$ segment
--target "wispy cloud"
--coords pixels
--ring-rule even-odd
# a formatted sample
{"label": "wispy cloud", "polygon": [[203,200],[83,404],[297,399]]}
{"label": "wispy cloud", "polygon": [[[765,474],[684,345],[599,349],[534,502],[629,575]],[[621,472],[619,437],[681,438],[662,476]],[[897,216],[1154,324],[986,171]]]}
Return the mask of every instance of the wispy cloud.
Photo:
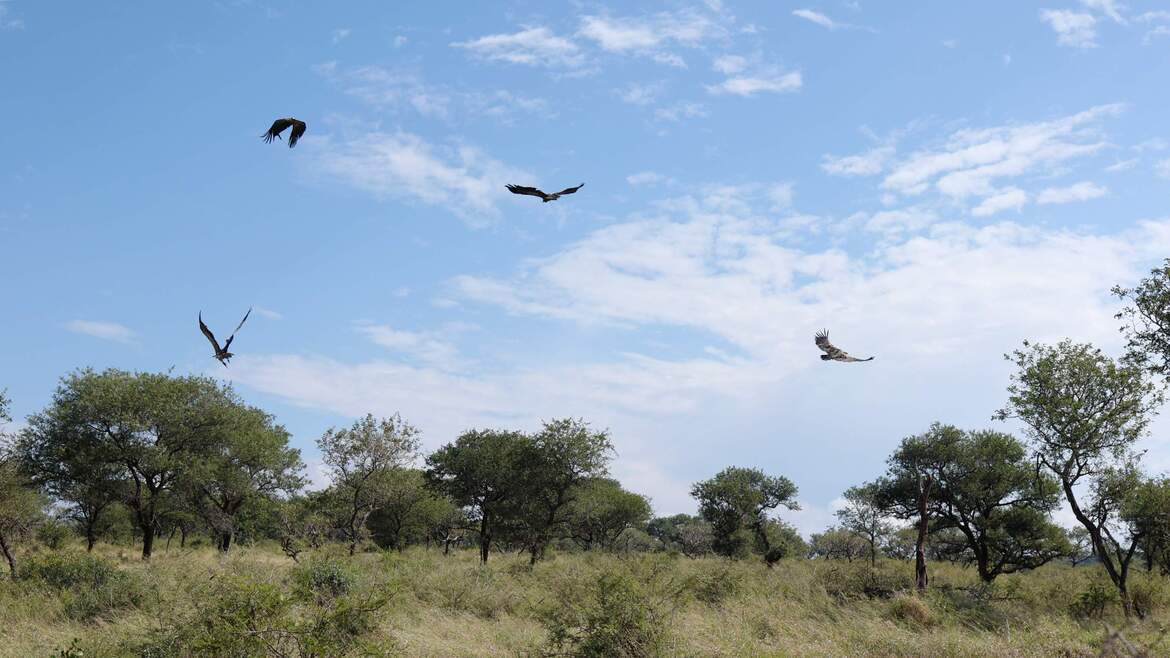
{"label": "wispy cloud", "polygon": [[986,197],[972,209],[971,214],[978,217],[990,216],[1005,210],[1013,209],[1018,212],[1028,200],[1027,192],[1015,187],[1011,187]]}
{"label": "wispy cloud", "polygon": [[331,34],[332,42],[336,44],[348,38],[353,31],[349,28],[338,28],[333,30]]}
{"label": "wispy cloud", "polygon": [[660,63],[678,67],[686,67],[685,60],[678,54],[667,49],[671,46],[695,47],[710,40],[725,39],[728,35],[728,30],[722,23],[722,17],[690,9],[677,11],[661,12],[650,16],[636,17],[613,17],[607,14],[582,16],[578,35],[594,42],[602,50],[610,53],[638,55],[648,57]]}
{"label": "wispy cloud", "polygon": [[388,325],[362,325],[357,330],[376,344],[404,355],[421,363],[444,370],[453,370],[465,365],[452,338],[471,328],[464,325],[449,326],[437,331],[409,331],[396,329]]}
{"label": "wispy cloud", "polygon": [[673,180],[669,177],[653,171],[643,171],[626,177],[627,183],[632,186],[651,185],[673,182]]}
{"label": "wispy cloud", "polygon": [[663,121],[678,122],[688,119],[707,117],[708,113],[705,107],[699,103],[687,101],[683,101],[664,107],[656,108],[654,114],[656,119]]}
{"label": "wispy cloud", "polygon": [[66,328],[72,332],[106,340],[125,343],[131,342],[136,336],[135,332],[123,325],[112,322],[81,320],[74,320],[67,323]]}
{"label": "wispy cloud", "polygon": [[452,47],[463,49],[480,59],[532,66],[538,66],[554,68],[576,68],[584,65],[585,59],[579,47],[570,39],[556,35],[546,27],[528,27],[516,33],[487,35],[472,40],[452,43]]}
{"label": "wispy cloud", "polygon": [[12,15],[7,0],[0,0],[0,30],[17,30],[24,29],[25,25],[24,21],[18,17]]}
{"label": "wispy cloud", "polygon": [[1093,48],[1097,46],[1096,39],[1096,27],[1097,20],[1093,15],[1069,10],[1062,10],[1042,9],[1039,17],[1056,32],[1059,44],[1079,48]]}
{"label": "wispy cloud", "polygon": [[869,176],[877,174],[884,170],[887,163],[893,156],[895,152],[894,146],[884,146],[875,148],[863,153],[849,156],[838,157],[827,154],[822,157],[821,169],[832,175],[847,176]]}
{"label": "wispy cloud", "polygon": [[1170,179],[1170,159],[1164,159],[1155,164],[1155,170],[1156,174],[1163,178]]}
{"label": "wispy cloud", "polygon": [[761,93],[782,93],[799,91],[803,84],[803,79],[800,71],[786,71],[778,67],[740,56],[724,55],[715,59],[711,68],[727,76],[723,82],[705,87],[709,93],[715,95],[727,94],[748,97]]}
{"label": "wispy cloud", "polygon": [[1060,204],[1090,200],[1108,195],[1108,189],[1090,181],[1084,181],[1065,187],[1053,188],[1047,188],[1041,191],[1037,197],[1037,204]]}
{"label": "wispy cloud", "polygon": [[843,29],[857,29],[871,31],[876,31],[869,27],[836,21],[823,13],[807,8],[793,10],[792,15],[833,31]]}
{"label": "wispy cloud", "polygon": [[491,224],[497,214],[496,202],[503,198],[504,185],[511,180],[531,178],[526,173],[494,159],[476,147],[463,144],[434,145],[417,135],[401,131],[394,133],[372,132],[335,144],[327,140],[321,140],[316,169],[381,198],[401,198],[449,208],[472,227],[483,227]]}
{"label": "wispy cloud", "polygon": [[254,306],[253,309],[257,314],[267,319],[274,320],[281,320],[285,317],[280,313],[274,310],[258,306]]}

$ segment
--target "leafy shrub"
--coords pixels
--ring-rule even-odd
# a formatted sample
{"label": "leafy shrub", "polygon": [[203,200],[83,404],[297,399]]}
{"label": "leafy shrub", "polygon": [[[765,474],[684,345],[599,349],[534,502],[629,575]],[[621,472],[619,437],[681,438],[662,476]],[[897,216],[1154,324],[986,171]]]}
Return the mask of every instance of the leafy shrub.
{"label": "leafy shrub", "polygon": [[1089,587],[1080,593],[1070,607],[1070,611],[1073,616],[1085,618],[1098,618],[1102,617],[1108,605],[1117,601],[1117,594],[1115,590],[1098,582],[1092,582]]}
{"label": "leafy shrub", "polygon": [[302,592],[314,597],[319,603],[326,600],[335,599],[349,593],[354,589],[357,583],[357,577],[353,570],[336,558],[322,558],[317,559],[298,569],[294,573],[294,580]]}
{"label": "leafy shrub", "polygon": [[88,554],[64,552],[52,552],[32,556],[22,564],[20,578],[28,583],[58,590],[66,613],[69,617],[81,621],[91,621],[112,611],[140,606],[146,600],[146,589],[138,577],[128,572],[123,571],[113,564]]}
{"label": "leafy shrub", "polygon": [[36,533],[38,541],[51,550],[58,550],[64,547],[73,536],[73,532],[66,524],[55,518],[48,519],[38,527]]}
{"label": "leafy shrub", "polygon": [[705,603],[716,605],[738,592],[742,587],[744,579],[741,571],[732,568],[726,564],[721,564],[716,568],[694,577],[691,588],[696,598]]}
{"label": "leafy shrub", "polygon": [[667,627],[660,608],[643,587],[630,576],[622,573],[606,573],[594,582],[582,600],[567,592],[561,592],[559,604],[547,612],[543,621],[549,633],[549,643],[555,652],[573,656],[607,658],[637,658],[661,655],[665,646]]}

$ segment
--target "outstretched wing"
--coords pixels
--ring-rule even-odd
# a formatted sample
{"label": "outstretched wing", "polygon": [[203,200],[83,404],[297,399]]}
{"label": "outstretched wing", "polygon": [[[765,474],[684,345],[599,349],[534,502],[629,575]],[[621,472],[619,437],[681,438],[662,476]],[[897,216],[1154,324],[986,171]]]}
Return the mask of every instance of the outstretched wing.
{"label": "outstretched wing", "polygon": [[290,132],[289,147],[290,148],[294,147],[305,132],[307,128],[307,124],[305,122],[297,120],[293,120],[292,124],[294,129]]}
{"label": "outstretched wing", "polygon": [[508,184],[506,186],[508,190],[514,194],[535,196],[544,199],[547,195],[537,188],[531,187]]}
{"label": "outstretched wing", "polygon": [[295,120],[290,118],[282,118],[274,121],[272,125],[262,137],[266,143],[270,143],[275,138],[279,138],[280,134],[290,126],[294,124]]}
{"label": "outstretched wing", "polygon": [[217,354],[222,351],[218,342],[213,334],[201,318],[201,310],[199,316],[199,326],[201,331],[212,345]]}
{"label": "outstretched wing", "polygon": [[830,341],[827,330],[822,330],[816,334],[815,340],[815,344],[832,359],[837,360],[848,358],[847,353],[833,345]]}
{"label": "outstretched wing", "polygon": [[234,336],[244,324],[248,318],[251,312],[252,308],[250,307],[248,311],[245,315],[241,321],[229,337],[226,342],[224,348],[225,350],[229,349],[231,344],[234,339]]}
{"label": "outstretched wing", "polygon": [[558,196],[563,195],[572,194],[579,190],[580,188],[584,186],[584,182],[575,187],[570,187],[563,190],[555,194]]}

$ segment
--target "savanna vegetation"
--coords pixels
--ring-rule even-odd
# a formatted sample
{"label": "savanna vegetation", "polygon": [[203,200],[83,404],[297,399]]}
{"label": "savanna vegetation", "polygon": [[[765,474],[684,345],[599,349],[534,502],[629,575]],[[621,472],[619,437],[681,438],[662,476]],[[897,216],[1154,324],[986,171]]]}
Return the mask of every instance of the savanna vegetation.
{"label": "savanna vegetation", "polygon": [[[691,487],[697,513],[654,518],[649,500],[610,477],[612,437],[581,419],[553,419],[534,432],[473,428],[424,456],[418,430],[401,417],[365,416],[348,427],[327,429],[317,443],[331,480],[328,488],[308,491],[302,459],[278,421],[212,378],[83,369],[64,376],[50,402],[4,441],[0,457],[0,656],[472,656],[499,655],[641,656],[876,655],[935,656],[1170,655],[1170,479],[1143,470],[1141,442],[1160,407],[1170,353],[1170,261],[1132,289],[1117,288],[1127,348],[1118,358],[1076,341],[1024,345],[1006,356],[1014,368],[997,420],[1018,422],[1022,438],[993,427],[963,429],[938,422],[900,442],[877,477],[844,490],[836,525],[804,538],[782,516],[797,507],[798,481],[740,464],[721,469]],[[1070,510],[1078,526],[1062,528],[1052,518],[1061,505]],[[0,392],[0,417],[8,421],[10,401]]]}

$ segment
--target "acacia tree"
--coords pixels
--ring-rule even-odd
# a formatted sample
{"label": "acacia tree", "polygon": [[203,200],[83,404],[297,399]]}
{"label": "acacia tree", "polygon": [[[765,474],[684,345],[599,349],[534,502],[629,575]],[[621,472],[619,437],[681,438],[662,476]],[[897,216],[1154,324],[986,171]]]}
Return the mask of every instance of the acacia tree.
{"label": "acacia tree", "polygon": [[750,533],[761,547],[766,562],[771,565],[777,558],[767,532],[768,512],[780,506],[796,511],[800,508],[796,501],[797,487],[785,476],[769,476],[757,469],[734,467],[728,467],[710,479],[693,484],[691,495],[699,501],[699,513],[713,527],[715,552],[728,556],[743,556],[747,551]]}
{"label": "acacia tree", "polygon": [[1142,280],[1133,288],[1114,287],[1113,292],[1120,300],[1130,302],[1115,317],[1125,323],[1120,329],[1127,339],[1128,355],[1155,374],[1170,375],[1170,259],[1166,259],[1162,267],[1152,269],[1148,277]]}
{"label": "acacia tree", "polygon": [[568,526],[572,538],[587,549],[600,548],[607,550],[613,549],[618,539],[627,528],[642,528],[650,518],[651,510],[648,500],[643,496],[627,491],[615,480],[607,478],[594,478],[579,485],[574,500],[568,509]]}
{"label": "acacia tree", "polygon": [[526,492],[518,499],[521,532],[530,555],[530,564],[534,564],[543,554],[554,533],[566,523],[568,509],[578,495],[578,486],[589,479],[604,476],[613,449],[607,431],[593,431],[582,419],[557,419],[544,423],[541,431],[530,437],[522,480]]}
{"label": "acacia tree", "polygon": [[[1116,362],[1088,344],[1078,344],[1066,340],[1052,346],[1027,344],[1005,357],[1018,367],[1010,383],[1008,404],[994,416],[998,419],[1018,418],[1026,427],[1037,463],[1057,478],[1072,512],[1091,537],[1098,557],[1119,593],[1127,616],[1133,609],[1127,589],[1128,569],[1141,536],[1129,535],[1111,522],[1119,519],[1121,489],[1114,486],[1117,471],[1132,463],[1132,446],[1144,433],[1163,396],[1139,365],[1131,361]],[[1093,496],[1084,504],[1075,487],[1085,481],[1093,483]]]}
{"label": "acacia tree", "polygon": [[143,539],[142,557],[149,560],[165,514],[178,504],[180,478],[198,461],[215,453],[224,425],[229,422],[232,407],[239,404],[231,390],[204,376],[172,377],[166,374],[133,373],[112,369],[99,373],[86,369],[64,376],[48,408],[31,418],[28,430],[17,444],[24,464],[48,464],[55,459],[70,460],[69,467],[60,471],[87,490],[101,487],[99,480],[114,476],[121,484],[122,501],[131,511]]}
{"label": "acacia tree", "polygon": [[288,447],[289,434],[283,426],[276,424],[273,417],[260,409],[248,407],[233,409],[233,417],[221,427],[223,434],[219,442],[220,448],[205,459],[193,464],[184,477],[196,512],[213,531],[217,548],[224,552],[228,551],[237,532],[241,513],[248,504],[283,493],[291,494],[304,486],[303,467],[298,450]]}
{"label": "acacia tree", "polygon": [[366,522],[372,512],[384,504],[391,488],[393,475],[416,458],[419,447],[418,431],[396,415],[378,420],[370,413],[347,429],[329,428],[317,442],[325,464],[329,467],[332,483],[329,492],[330,506],[338,529],[349,543],[349,552],[352,556],[368,533]]}
{"label": "acacia tree", "polygon": [[879,487],[875,482],[850,488],[844,492],[845,507],[835,513],[843,528],[864,540],[868,547],[868,553],[871,566],[875,565],[878,548],[894,530],[893,524],[886,520],[886,512],[882,507]]}
{"label": "acacia tree", "polygon": [[453,520],[452,513],[454,506],[450,501],[427,486],[424,473],[417,469],[400,469],[389,477],[383,503],[372,513],[367,522],[373,539],[379,546],[401,551],[410,541],[429,540],[434,533],[446,537],[446,530],[455,531],[448,523]]}
{"label": "acacia tree", "polygon": [[520,432],[500,430],[469,430],[460,435],[455,442],[441,447],[426,458],[428,482],[470,512],[471,520],[478,522],[481,563],[486,564],[496,532],[502,528],[526,491],[525,482],[527,460],[532,451],[531,438]]}
{"label": "acacia tree", "polygon": [[[16,543],[28,537],[43,519],[44,502],[21,471],[16,458],[9,452],[7,444],[8,435],[0,430],[0,551],[8,565],[11,578],[15,581],[17,574],[15,547]],[[0,390],[0,425],[11,421],[9,410],[10,402],[4,390]]]}

